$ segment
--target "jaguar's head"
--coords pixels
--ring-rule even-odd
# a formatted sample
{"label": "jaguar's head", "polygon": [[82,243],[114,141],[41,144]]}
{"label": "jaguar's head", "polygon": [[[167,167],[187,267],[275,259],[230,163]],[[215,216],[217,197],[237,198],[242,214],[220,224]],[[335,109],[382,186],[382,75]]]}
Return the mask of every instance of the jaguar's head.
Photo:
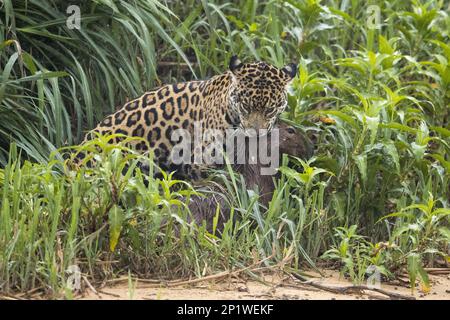
{"label": "jaguar's head", "polygon": [[230,100],[233,110],[238,114],[240,122],[240,128],[246,131],[253,128],[257,132],[261,129],[266,129],[271,130],[279,114],[284,111],[287,105],[287,86],[297,73],[297,64],[289,64],[280,69],[264,62],[242,63],[236,56],[232,56],[229,67],[232,75],[233,83],[232,89],[230,93]]}

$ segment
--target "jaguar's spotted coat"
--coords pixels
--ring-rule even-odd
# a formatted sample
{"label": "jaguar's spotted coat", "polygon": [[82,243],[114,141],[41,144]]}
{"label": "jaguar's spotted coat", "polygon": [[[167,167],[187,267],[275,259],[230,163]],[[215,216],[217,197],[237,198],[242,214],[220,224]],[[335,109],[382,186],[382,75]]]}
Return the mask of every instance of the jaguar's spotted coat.
{"label": "jaguar's spotted coat", "polygon": [[[91,132],[97,132],[102,134],[119,133],[129,136],[145,138],[148,143],[142,142],[136,142],[135,147],[139,152],[146,152],[153,149],[156,164],[164,170],[172,171],[177,170],[178,176],[194,179],[198,178],[198,170],[192,170],[192,165],[186,164],[175,166],[170,160],[170,153],[173,147],[178,141],[172,141],[171,136],[175,129],[185,129],[189,132],[193,131],[195,121],[203,129],[217,129],[223,131],[229,128],[253,129],[271,129],[277,117],[287,106],[286,87],[296,74],[298,68],[294,63],[279,69],[264,62],[242,63],[234,55],[230,62],[230,70],[224,73],[203,81],[195,81],[166,85],[151,91],[147,92],[140,97],[127,103],[115,113],[106,117],[99,125],[86,135],[84,141],[92,138]],[[202,149],[208,142],[203,141]],[[195,154],[201,150],[193,150]]]}

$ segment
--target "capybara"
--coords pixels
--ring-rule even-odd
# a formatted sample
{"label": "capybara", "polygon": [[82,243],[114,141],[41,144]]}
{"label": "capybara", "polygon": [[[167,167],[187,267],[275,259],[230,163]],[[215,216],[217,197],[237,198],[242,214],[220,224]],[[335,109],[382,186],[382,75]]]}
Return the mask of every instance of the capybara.
{"label": "capybara", "polygon": [[[223,192],[217,184],[211,184],[204,187],[212,192],[205,196],[192,196],[188,205],[194,219],[199,224],[206,219],[208,231],[212,229],[212,223],[216,210],[217,206],[220,206],[220,215],[218,223],[219,230],[229,218],[230,214],[230,204]],[[257,156],[256,163],[252,164],[248,163],[249,155],[245,154],[245,164],[232,164],[234,170],[242,175],[247,187],[259,192],[260,197],[258,202],[267,207],[272,197],[275,186],[273,181],[274,175],[266,175],[262,174],[261,169],[268,166],[262,164]],[[280,163],[283,153],[304,159],[308,159],[312,157],[314,149],[310,139],[298,129],[283,122],[279,122],[274,128],[279,130],[279,140],[274,142],[279,144],[278,148]],[[269,133],[267,141],[270,148],[271,144],[270,137],[272,133]],[[248,150],[248,140],[246,140],[244,150]]]}

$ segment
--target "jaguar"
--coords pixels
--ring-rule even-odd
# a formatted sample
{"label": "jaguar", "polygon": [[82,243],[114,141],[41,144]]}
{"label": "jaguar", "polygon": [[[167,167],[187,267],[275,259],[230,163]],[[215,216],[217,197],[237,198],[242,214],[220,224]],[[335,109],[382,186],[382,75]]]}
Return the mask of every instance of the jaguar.
{"label": "jaguar", "polygon": [[[133,148],[140,153],[153,152],[155,164],[162,170],[175,172],[177,177],[188,178],[194,180],[204,176],[205,168],[193,165],[191,161],[175,164],[171,159],[171,153],[174,146],[180,142],[182,138],[173,139],[173,133],[180,129],[190,133],[194,132],[194,125],[198,125],[201,130],[213,129],[223,131],[230,129],[245,131],[251,129],[257,130],[264,129],[270,131],[279,115],[287,107],[287,86],[295,76],[297,72],[297,64],[291,63],[279,68],[262,61],[244,63],[234,54],[229,61],[229,69],[223,73],[204,80],[192,81],[165,85],[147,92],[141,96],[128,102],[114,113],[107,116],[93,129],[86,134],[82,143],[95,137],[95,133],[104,135],[109,134],[120,134],[110,142],[117,143],[124,136],[144,138],[139,141],[133,142]],[[192,156],[203,151],[208,144],[209,139],[203,138],[199,146],[193,147]]]}

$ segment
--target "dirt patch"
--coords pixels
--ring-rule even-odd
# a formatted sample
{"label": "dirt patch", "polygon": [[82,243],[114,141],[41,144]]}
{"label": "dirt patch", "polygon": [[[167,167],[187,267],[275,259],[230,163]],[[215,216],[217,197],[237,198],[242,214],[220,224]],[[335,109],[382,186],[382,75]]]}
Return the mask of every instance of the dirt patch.
{"label": "dirt patch", "polygon": [[[381,283],[380,290],[385,294],[371,290],[348,290],[344,293],[336,293],[301,282],[291,277],[273,274],[262,277],[261,281],[251,280],[245,280],[241,278],[227,278],[215,281],[202,282],[196,284],[173,287],[137,282],[135,288],[130,290],[127,281],[99,289],[95,292],[90,288],[78,299],[91,299],[95,300],[112,299],[116,300],[129,299],[152,300],[156,299],[183,300],[221,299],[225,300],[234,299],[260,299],[331,300],[368,299],[397,299],[396,295],[411,298],[427,300],[441,299],[450,300],[450,274],[436,275],[429,275],[432,286],[430,292],[426,294],[417,289],[413,296],[405,282],[400,281],[396,283]],[[338,272],[324,269],[322,278],[318,274],[310,273],[318,277],[311,282],[327,288],[346,288],[353,285],[348,280],[340,278]],[[391,298],[384,293],[392,293]]]}

